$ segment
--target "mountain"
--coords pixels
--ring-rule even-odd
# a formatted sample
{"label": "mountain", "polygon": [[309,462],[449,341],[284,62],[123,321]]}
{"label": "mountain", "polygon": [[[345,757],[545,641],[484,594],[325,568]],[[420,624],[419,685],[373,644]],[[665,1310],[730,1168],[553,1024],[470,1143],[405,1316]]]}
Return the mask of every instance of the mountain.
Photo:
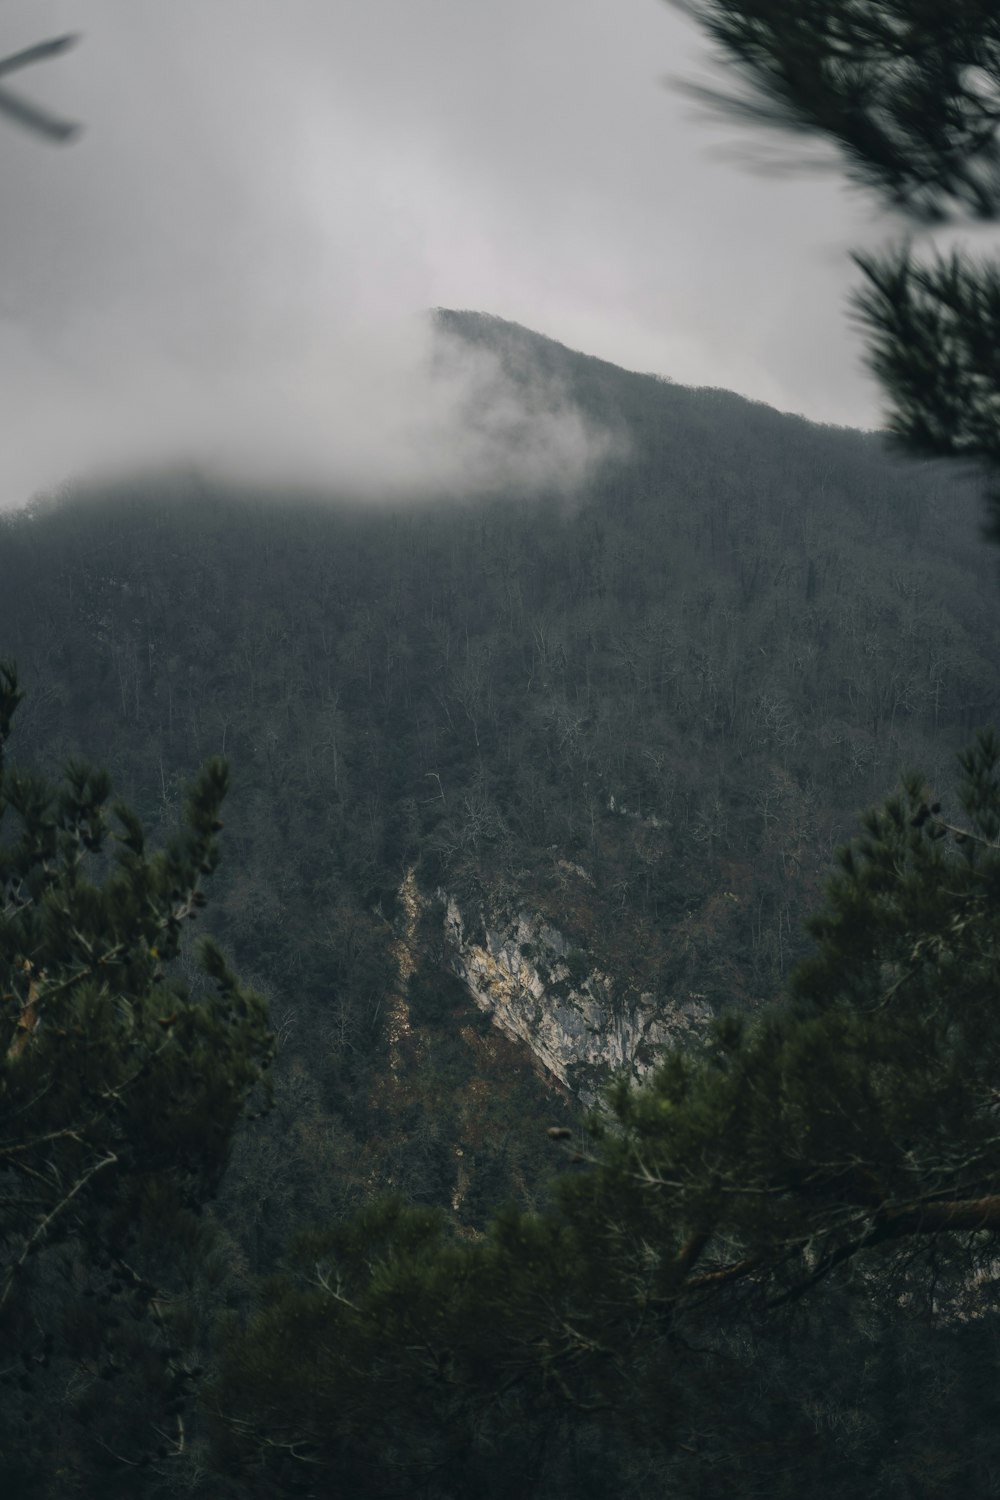
{"label": "mountain", "polygon": [[[79,1279],[69,1237],[57,1306],[70,1309],[53,1357],[38,1327],[5,1369],[0,1469],[12,1494],[236,1494],[205,1441],[213,1390],[237,1327],[284,1283],[293,1308],[316,1274],[314,1226],[352,1246],[372,1276],[396,1207],[371,1205],[386,1194],[443,1212],[449,1234],[474,1246],[505,1202],[543,1209],[557,1165],[570,1174],[583,1113],[615,1070],[640,1078],[664,1049],[696,1043],[715,1014],[779,1006],[837,844],[910,766],[947,800],[956,751],[998,714],[999,633],[994,560],[978,538],[980,497],[954,470],[895,459],[878,436],[815,425],[721,391],[692,390],[612,366],[485,314],[438,311],[429,381],[443,378],[466,424],[455,436],[474,456],[468,494],[388,498],[221,484],[187,471],[75,488],[0,521],[0,656],[15,656],[28,696],[15,720],[14,759],[55,772],[80,755],[105,766],[155,842],[176,825],[185,786],[206,756],[224,753],[232,771],[219,866],[202,917],[246,980],[266,995],[278,1044],[271,1112],[244,1125],[219,1196],[191,1234],[192,1268],[174,1267],[183,1285],[154,1371],[115,1312],[136,1272]],[[556,1402],[529,1409],[507,1386],[487,1425],[427,1431],[426,1411],[461,1413],[433,1360],[430,1408],[386,1378],[403,1403],[331,1438],[340,1463],[362,1452],[361,1480],[336,1470],[338,1493],[431,1497],[669,1493],[882,1493],[884,1475],[920,1476],[920,1494],[993,1493],[995,1322],[947,1310],[934,1323],[899,1286],[856,1306],[833,1278],[820,1298],[768,1314],[759,1346],[741,1324],[716,1328],[708,1365],[697,1326],[676,1367],[697,1443],[669,1451],[626,1411],[585,1410],[572,1428]],[[670,1324],[656,1354],[672,1369],[686,1330]],[[94,1370],[85,1351],[106,1337],[121,1355]],[[250,1357],[267,1402],[276,1366]],[[930,1297],[949,1282],[937,1242]],[[313,1494],[325,1481],[301,1468],[292,1487]],[[222,1428],[251,1431],[239,1400]],[[254,1493],[280,1494],[261,1468]],[[279,1367],[296,1370],[297,1333]]]}
{"label": "mountain", "polygon": [[[106,766],[154,832],[174,819],[183,784],[206,755],[224,752],[234,775],[212,923],[244,974],[268,995],[282,1044],[277,1112],[246,1137],[227,1189],[231,1232],[253,1264],[266,1264],[294,1224],[346,1210],[389,1184],[415,1200],[448,1205],[474,1228],[508,1194],[540,1194],[548,1162],[542,1126],[594,1099],[613,1067],[641,1074],[664,1045],[695,1034],[722,1007],[756,1008],[777,998],[836,845],[906,766],[948,785],[953,757],[973,729],[997,716],[1000,635],[992,558],[979,542],[977,492],[950,470],[895,459],[877,435],[819,426],[730,394],[628,372],[483,313],[437,312],[437,359],[454,368],[485,356],[506,412],[562,411],[591,436],[589,467],[574,490],[519,481],[470,498],[371,506],[292,493],[245,493],[189,475],[142,477],[102,492],[81,487],[6,519],[0,531],[0,651],[16,658],[29,691],[15,750],[52,768],[78,753]],[[492,421],[480,387],[469,421]]]}

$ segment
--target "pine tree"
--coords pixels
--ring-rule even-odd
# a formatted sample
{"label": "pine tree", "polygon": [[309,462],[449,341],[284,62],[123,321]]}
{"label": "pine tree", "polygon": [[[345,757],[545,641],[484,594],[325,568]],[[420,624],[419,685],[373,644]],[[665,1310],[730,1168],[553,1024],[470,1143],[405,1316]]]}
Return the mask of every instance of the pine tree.
{"label": "pine tree", "polygon": [[6,1493],[73,1494],[83,1472],[99,1475],[103,1493],[121,1485],[134,1494],[136,1472],[161,1447],[184,1447],[183,1409],[196,1355],[193,1289],[211,1254],[211,1236],[200,1216],[224,1169],[235,1125],[262,1078],[271,1051],[264,1004],[239,983],[214,943],[203,939],[200,955],[205,984],[192,988],[176,973],[183,935],[206,903],[201,884],[215,867],[226,768],[210,761],[191,788],[184,827],[163,850],[147,851],[140,823],[127,806],[112,802],[106,774],[70,764],[60,784],[13,767],[3,758],[20,695],[13,667],[0,667],[0,1350],[0,1380],[5,1384],[0,1431],[0,1486]]}
{"label": "pine tree", "polygon": [[[755,1019],[721,1020],[699,1051],[672,1052],[643,1088],[621,1080],[589,1123],[589,1145],[568,1141],[572,1162],[557,1183],[555,1210],[542,1215],[504,1211],[478,1241],[459,1237],[443,1215],[389,1205],[298,1245],[296,1272],[275,1284],[260,1315],[230,1340],[221,1375],[207,1395],[221,1462],[250,1494],[461,1494],[486,1483],[477,1471],[499,1449],[527,1465],[533,1438],[566,1420],[605,1427],[604,1456],[622,1439],[658,1450],[675,1478],[690,1461],[730,1474],[735,1452],[782,1447],[781,1433],[812,1421],[793,1372],[763,1412],[743,1414],[743,1388],[778,1369],[780,1346],[800,1306],[821,1312],[821,1347],[856,1361],[865,1322],[898,1339],[902,1305],[934,1313],[929,1327],[957,1330],[938,1357],[954,1362],[959,1341],[975,1343],[998,1291],[994,1245],[1000,1225],[1000,1027],[1000,741],[984,734],[964,758],[958,812],[950,817],[918,777],[865,819],[861,835],[841,853],[824,908],[812,922],[815,953],[796,971],[786,1004]],[[902,1394],[876,1370],[871,1399],[932,1405],[922,1387]],[[996,1352],[981,1352],[987,1380],[999,1374]],[[969,1467],[946,1446],[952,1482]],[[817,1357],[799,1331],[801,1370]],[[967,1440],[978,1464],[988,1431]],[[902,1340],[913,1362],[920,1334]],[[430,1472],[441,1488],[419,1488]]]}

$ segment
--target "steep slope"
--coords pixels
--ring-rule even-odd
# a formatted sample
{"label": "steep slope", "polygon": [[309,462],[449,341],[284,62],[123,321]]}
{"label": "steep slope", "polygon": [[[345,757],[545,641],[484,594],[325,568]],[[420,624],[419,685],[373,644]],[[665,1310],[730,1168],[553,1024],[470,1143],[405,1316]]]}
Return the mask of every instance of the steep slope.
{"label": "steep slope", "polygon": [[[341,1211],[387,1183],[424,1202],[462,1203],[472,1225],[506,1192],[533,1193],[546,1164],[542,1127],[571,1091],[591,1099],[612,1065],[640,1069],[720,1006],[763,1004],[778,994],[833,849],[863,805],[886,792],[906,764],[950,782],[950,759],[972,729],[996,716],[1000,638],[992,559],[977,539],[977,496],[949,472],[893,461],[875,436],[814,426],[720,391],[694,391],[621,370],[480,314],[438,313],[441,360],[486,351],[520,401],[561,404],[614,439],[577,493],[499,492],[484,500],[370,509],[295,495],[242,496],[189,476],[139,480],[110,494],[76,492],[0,528],[0,651],[17,657],[30,690],[18,749],[54,763],[78,751],[107,764],[150,823],[170,820],[183,779],[206,754],[223,751],[234,765],[217,926],[248,974],[268,993],[284,1039],[281,1100],[273,1124],[247,1144],[233,1191],[241,1233],[264,1259],[294,1220]],[[397,944],[405,920],[397,896],[411,869],[421,904],[415,968],[401,996]],[[387,1033],[404,1001],[410,1030]],[[487,1012],[521,1047],[480,1024]],[[536,1075],[525,1042],[543,1062],[552,1085]]]}

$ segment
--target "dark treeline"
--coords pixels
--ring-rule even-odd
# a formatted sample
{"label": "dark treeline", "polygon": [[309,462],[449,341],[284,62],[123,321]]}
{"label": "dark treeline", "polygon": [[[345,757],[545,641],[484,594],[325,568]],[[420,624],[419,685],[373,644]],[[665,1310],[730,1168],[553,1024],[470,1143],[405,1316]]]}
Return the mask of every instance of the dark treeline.
{"label": "dark treeline", "polygon": [[[993,560],[978,541],[978,496],[950,470],[890,460],[878,437],[816,426],[719,391],[693,391],[615,369],[490,318],[442,313],[444,332],[497,354],[513,381],[569,403],[613,435],[611,453],[580,495],[495,494],[475,501],[358,507],[345,500],[238,491],[191,476],[165,476],[42,502],[0,528],[0,652],[17,660],[27,696],[19,714],[15,757],[55,772],[75,754],[102,765],[151,831],[175,824],[183,787],[207,756],[226,756],[232,778],[210,924],[245,980],[267,996],[280,1045],[271,1115],[244,1129],[216,1209],[221,1260],[214,1308],[245,1312],[296,1230],[342,1221],[390,1188],[411,1203],[446,1209],[469,1235],[509,1197],[529,1206],[547,1202],[545,1124],[575,1118],[573,1102],[539,1078],[527,1055],[495,1035],[442,965],[436,891],[456,893],[467,910],[529,907],[550,916],[628,994],[650,992],[665,1009],[696,992],[717,1008],[755,1009],[779,996],[836,845],[907,766],[947,783],[955,750],[997,714],[1000,633]],[[878,1478],[889,1442],[917,1452],[930,1368],[950,1424],[976,1421],[955,1339],[976,1345],[992,1370],[993,1325],[945,1333],[882,1308],[867,1324],[830,1295],[808,1331],[789,1314],[739,1400],[742,1450],[760,1449],[759,1480],[734,1480],[755,1467],[712,1436],[700,1489],[664,1465],[647,1430],[620,1439],[511,1408],[511,1427],[457,1457],[444,1430],[418,1481],[406,1464],[426,1439],[403,1433],[394,1481],[358,1458],[357,1481],[375,1494],[484,1495],[549,1494],[798,1494],[822,1472],[827,1494],[890,1493]],[[410,988],[412,1026],[401,1041],[389,1023],[399,996],[400,885],[411,868],[427,901]],[[150,1469],[151,1494],[220,1492],[175,1457]],[[823,1355],[834,1330],[865,1399],[831,1381]],[[33,1494],[80,1494],[39,1456]],[[934,1489],[925,1466],[899,1494],[946,1495],[954,1469]],[[94,1450],[80,1471],[109,1486],[116,1464]],[[559,861],[583,867],[594,885],[568,892]],[[779,1408],[788,1424],[787,1451],[772,1438]],[[744,1380],[748,1361],[734,1345],[731,1368]]]}

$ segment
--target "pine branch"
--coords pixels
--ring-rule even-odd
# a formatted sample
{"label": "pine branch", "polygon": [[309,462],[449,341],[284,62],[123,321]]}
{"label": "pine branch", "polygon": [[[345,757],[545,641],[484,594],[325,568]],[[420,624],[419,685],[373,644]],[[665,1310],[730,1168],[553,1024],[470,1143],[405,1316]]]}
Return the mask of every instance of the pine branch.
{"label": "pine branch", "polygon": [[744,84],[737,91],[688,86],[688,93],[732,117],[792,133],[818,135],[837,146],[849,178],[920,222],[940,222],[960,212],[991,220],[1000,212],[1000,14],[992,0],[671,0],[700,24],[720,49],[724,66]]}

